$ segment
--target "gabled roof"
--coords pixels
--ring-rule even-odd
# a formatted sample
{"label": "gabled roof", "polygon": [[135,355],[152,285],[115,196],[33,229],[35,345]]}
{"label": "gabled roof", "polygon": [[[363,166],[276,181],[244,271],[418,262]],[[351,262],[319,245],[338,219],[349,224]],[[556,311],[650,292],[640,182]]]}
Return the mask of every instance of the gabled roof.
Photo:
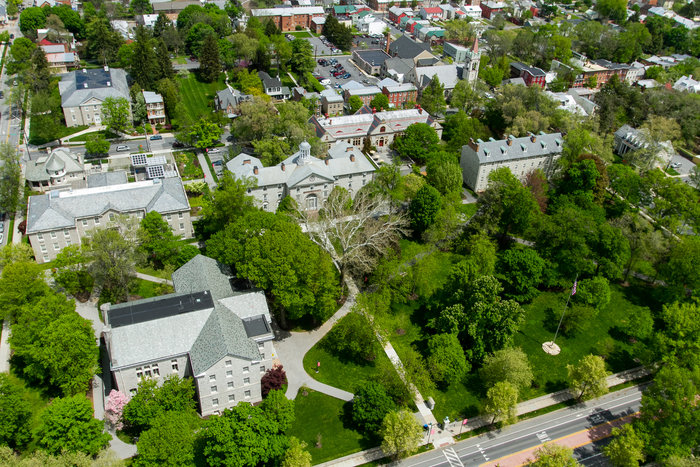
{"label": "gabled roof", "polygon": [[178,293],[191,293],[209,290],[216,301],[230,296],[236,292],[231,283],[232,274],[229,267],[212,258],[199,254],[175,271],[172,275],[173,284],[175,289]]}
{"label": "gabled roof", "polygon": [[406,35],[403,35],[389,45],[389,54],[394,57],[413,59],[424,51],[430,52],[430,45],[425,43],[416,42]]}
{"label": "gabled roof", "polygon": [[494,163],[531,157],[535,157],[550,154],[558,154],[562,152],[563,145],[563,141],[561,133],[555,133],[549,134],[539,133],[541,134],[517,138],[511,136],[507,139],[502,140],[476,141],[477,149],[471,146],[471,143],[462,147],[462,157],[468,156],[478,158],[479,163]]}
{"label": "gabled roof", "polygon": [[417,67],[415,70],[416,79],[416,84],[419,88],[423,89],[431,82],[433,78],[437,76],[440,82],[444,87],[446,89],[454,89],[454,88],[459,80],[457,66],[453,64],[451,65],[443,65],[435,66]]}
{"label": "gabled roof", "polygon": [[104,67],[107,69],[86,69],[73,71],[65,74],[59,84],[59,89],[63,107],[76,107],[94,98],[100,101],[104,101],[107,97],[124,98],[130,101],[130,95],[125,71],[120,69]]}
{"label": "gabled roof", "polygon": [[25,178],[30,181],[35,182],[47,181],[51,179],[50,172],[60,171],[65,170],[66,173],[77,173],[84,172],[84,168],[77,155],[71,154],[67,148],[57,148],[48,156],[43,156],[34,161],[28,161],[26,165],[25,174]]}

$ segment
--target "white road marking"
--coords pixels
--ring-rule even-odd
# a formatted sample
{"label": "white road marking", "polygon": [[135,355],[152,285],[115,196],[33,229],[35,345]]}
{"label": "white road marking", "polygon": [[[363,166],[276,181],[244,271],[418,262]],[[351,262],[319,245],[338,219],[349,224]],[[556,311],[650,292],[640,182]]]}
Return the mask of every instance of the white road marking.
{"label": "white road marking", "polygon": [[464,467],[464,466],[456,452],[451,448],[447,448],[442,451],[445,457],[449,463],[451,467]]}

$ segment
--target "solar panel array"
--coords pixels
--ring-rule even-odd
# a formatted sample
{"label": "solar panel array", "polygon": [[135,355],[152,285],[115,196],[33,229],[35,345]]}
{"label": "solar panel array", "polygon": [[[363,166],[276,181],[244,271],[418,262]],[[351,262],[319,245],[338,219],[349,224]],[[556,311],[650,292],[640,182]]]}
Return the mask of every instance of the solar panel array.
{"label": "solar panel array", "polygon": [[152,179],[159,178],[163,178],[165,175],[164,166],[162,165],[150,166],[150,165],[146,167],[147,178]]}
{"label": "solar panel array", "polygon": [[132,166],[137,167],[145,167],[147,164],[147,158],[146,154],[133,154],[129,157],[131,157],[131,162]]}

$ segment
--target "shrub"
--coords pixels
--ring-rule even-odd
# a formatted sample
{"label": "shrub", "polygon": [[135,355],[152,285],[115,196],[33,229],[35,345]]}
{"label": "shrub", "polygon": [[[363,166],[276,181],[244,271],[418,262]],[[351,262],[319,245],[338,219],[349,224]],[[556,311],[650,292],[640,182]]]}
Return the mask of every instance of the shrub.
{"label": "shrub", "polygon": [[277,365],[267,371],[261,378],[261,389],[262,397],[265,398],[271,390],[280,390],[288,381],[282,365]]}
{"label": "shrub", "polygon": [[358,363],[373,361],[376,357],[376,351],[377,341],[372,328],[366,317],[359,312],[353,311],[338,322],[331,330],[323,341],[324,347],[337,356]]}

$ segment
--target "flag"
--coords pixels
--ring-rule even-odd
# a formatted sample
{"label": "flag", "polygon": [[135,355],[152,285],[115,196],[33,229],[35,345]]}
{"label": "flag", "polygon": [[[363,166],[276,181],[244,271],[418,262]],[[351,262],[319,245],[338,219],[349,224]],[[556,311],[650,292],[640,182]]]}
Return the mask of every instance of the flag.
{"label": "flag", "polygon": [[462,425],[466,425],[468,421],[469,420],[465,418],[464,420],[463,418]]}
{"label": "flag", "polygon": [[571,295],[572,296],[576,294],[577,288],[577,280],[575,280],[575,281],[572,288]]}

